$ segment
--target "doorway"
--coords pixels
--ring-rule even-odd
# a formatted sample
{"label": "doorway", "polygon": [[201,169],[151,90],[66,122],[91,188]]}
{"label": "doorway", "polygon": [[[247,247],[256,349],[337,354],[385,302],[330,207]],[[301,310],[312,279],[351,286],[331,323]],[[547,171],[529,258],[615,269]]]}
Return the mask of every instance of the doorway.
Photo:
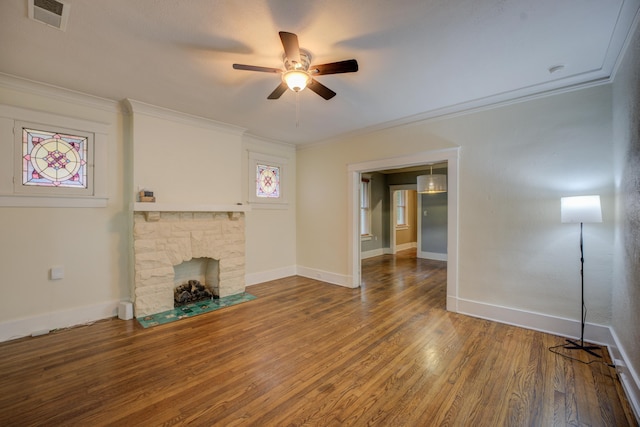
{"label": "doorway", "polygon": [[348,223],[348,265],[351,276],[352,287],[359,287],[361,279],[360,244],[360,190],[361,174],[380,170],[410,167],[440,162],[447,162],[448,168],[447,225],[447,259],[448,263],[447,274],[447,310],[457,312],[458,306],[458,279],[457,275],[458,265],[458,182],[459,148],[448,149],[419,153],[410,156],[370,161],[348,165],[349,196]]}

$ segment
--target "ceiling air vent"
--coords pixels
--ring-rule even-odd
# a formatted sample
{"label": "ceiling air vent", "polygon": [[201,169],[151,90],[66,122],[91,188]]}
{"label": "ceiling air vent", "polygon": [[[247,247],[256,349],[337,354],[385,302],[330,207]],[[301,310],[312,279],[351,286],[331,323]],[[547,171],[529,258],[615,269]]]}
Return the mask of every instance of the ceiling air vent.
{"label": "ceiling air vent", "polygon": [[28,12],[29,18],[61,30],[64,31],[68,20],[70,5],[64,2],[55,0],[28,0]]}

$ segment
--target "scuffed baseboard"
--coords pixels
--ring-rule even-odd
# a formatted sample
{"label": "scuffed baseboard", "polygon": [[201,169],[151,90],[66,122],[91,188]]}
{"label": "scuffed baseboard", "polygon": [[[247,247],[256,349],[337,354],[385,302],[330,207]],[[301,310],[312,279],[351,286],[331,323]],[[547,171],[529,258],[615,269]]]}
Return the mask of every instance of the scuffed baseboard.
{"label": "scuffed baseboard", "polygon": [[625,393],[633,410],[637,421],[640,425],[640,377],[633,367],[628,362],[628,357],[626,352],[620,342],[617,335],[613,329],[612,333],[614,344],[609,346],[609,351],[615,363],[617,372]]}
{"label": "scuffed baseboard", "polygon": [[103,303],[80,307],[12,320],[0,323],[0,342],[6,341],[32,335],[34,336],[43,335],[51,331],[89,323],[116,316],[118,307],[119,301],[109,301]]}

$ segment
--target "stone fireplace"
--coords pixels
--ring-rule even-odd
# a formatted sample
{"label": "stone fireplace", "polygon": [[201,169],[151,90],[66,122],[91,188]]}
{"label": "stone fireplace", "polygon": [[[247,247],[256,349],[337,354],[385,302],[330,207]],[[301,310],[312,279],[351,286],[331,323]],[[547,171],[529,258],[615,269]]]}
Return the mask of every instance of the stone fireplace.
{"label": "stone fireplace", "polygon": [[[179,281],[192,279],[205,280],[216,296],[223,297],[245,292],[245,240],[244,211],[178,211],[146,210],[138,205],[134,211],[134,257],[135,317],[141,317],[169,310],[174,308],[174,289]],[[203,260],[215,261],[216,267],[213,274],[199,275],[196,272],[195,277],[184,277],[184,265],[191,265],[193,270],[193,263]],[[148,208],[158,208],[152,202]],[[194,271],[200,271],[202,267],[196,267]]]}

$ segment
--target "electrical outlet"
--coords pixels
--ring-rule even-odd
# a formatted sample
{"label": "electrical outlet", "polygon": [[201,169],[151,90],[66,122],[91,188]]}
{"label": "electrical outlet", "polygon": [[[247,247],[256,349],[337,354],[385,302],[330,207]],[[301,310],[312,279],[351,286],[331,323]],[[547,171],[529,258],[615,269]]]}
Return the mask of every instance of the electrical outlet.
{"label": "electrical outlet", "polygon": [[50,279],[53,280],[59,280],[64,278],[64,267],[62,266],[55,266],[57,267],[52,267],[50,270]]}

